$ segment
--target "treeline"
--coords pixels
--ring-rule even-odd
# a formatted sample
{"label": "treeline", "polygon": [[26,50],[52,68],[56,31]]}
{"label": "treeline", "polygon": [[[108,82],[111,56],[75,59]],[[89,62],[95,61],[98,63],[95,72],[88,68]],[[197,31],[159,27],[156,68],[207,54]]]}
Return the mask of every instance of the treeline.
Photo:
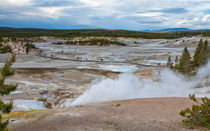
{"label": "treeline", "polygon": [[178,59],[178,56],[176,56],[175,61],[175,66],[173,63],[170,56],[168,58],[167,66],[168,66],[172,69],[182,73],[185,74],[191,74],[195,72],[197,68],[198,68],[203,65],[205,65],[210,57],[210,48],[208,44],[208,42],[206,39],[203,43],[203,40],[201,39],[196,49],[192,59],[191,60],[191,56],[187,48],[188,47],[185,47],[180,59]]}
{"label": "treeline", "polygon": [[139,37],[149,39],[160,39],[158,38],[167,39],[171,39],[180,38],[181,36],[174,34],[176,33],[170,33],[150,32],[137,31],[121,30],[114,30],[96,29],[88,29],[68,30],[42,29],[16,28],[0,28],[0,37],[35,37],[44,36],[63,37],[78,37],[101,36],[120,37]]}
{"label": "treeline", "polygon": [[37,37],[44,36],[63,37],[76,37],[80,36],[84,37],[93,36],[101,36],[120,37],[139,37],[149,39],[156,39],[160,38],[165,39],[173,39],[187,36],[188,37],[200,35],[205,36],[210,36],[210,30],[199,30],[183,31],[179,31],[159,32],[148,32],[140,31],[120,30],[116,30],[96,29],[77,29],[71,30],[51,29],[43,29],[23,28],[12,28],[0,27],[0,37]]}
{"label": "treeline", "polygon": [[61,44],[70,45],[79,45],[94,46],[108,46],[112,45],[121,46],[125,46],[127,45],[116,40],[100,39],[92,39],[88,40],[81,40],[77,41],[69,40],[65,42],[60,41],[52,44],[63,45]]}
{"label": "treeline", "polygon": [[190,30],[192,31],[180,32],[174,32],[175,35],[181,36],[185,36],[189,37],[194,36],[200,36],[198,35],[206,37],[204,36],[206,36],[210,37],[210,30]]}

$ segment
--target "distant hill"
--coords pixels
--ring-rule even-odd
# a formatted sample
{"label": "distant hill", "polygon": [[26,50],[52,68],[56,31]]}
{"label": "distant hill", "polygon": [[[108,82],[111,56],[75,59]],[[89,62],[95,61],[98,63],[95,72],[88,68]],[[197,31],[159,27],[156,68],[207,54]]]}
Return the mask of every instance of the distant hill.
{"label": "distant hill", "polygon": [[188,28],[166,28],[166,29],[152,30],[153,29],[146,30],[144,31],[148,31],[159,32],[175,32],[173,31],[177,32],[181,32],[190,31],[192,30]]}
{"label": "distant hill", "polygon": [[201,32],[210,31],[210,29],[199,29],[195,30],[188,28],[166,28],[166,29],[152,30],[153,29],[145,30],[145,31],[149,32],[147,31],[152,32]]}
{"label": "distant hill", "polygon": [[210,30],[206,29],[196,30],[192,30],[188,28],[171,28],[159,30],[139,31],[125,30],[105,29],[47,29],[27,28],[14,28],[4,27],[0,27],[0,38],[3,37],[34,37],[45,36],[64,37],[78,37],[99,36],[119,37],[135,37],[149,39],[173,39],[188,36],[194,36],[199,35],[206,36],[210,36]]}
{"label": "distant hill", "polygon": [[140,31],[122,30],[117,30],[111,29],[113,30],[107,29],[45,29],[27,28],[14,28],[4,27],[0,27],[0,37],[32,37],[45,36],[64,37],[71,37],[84,36],[82,37],[91,36],[101,36],[120,37],[135,37],[151,39],[157,39],[161,38],[168,39],[172,39],[181,37],[181,36],[174,34],[165,32],[152,32]]}
{"label": "distant hill", "polygon": [[191,29],[187,28],[169,28],[160,30],[161,31],[191,31]]}

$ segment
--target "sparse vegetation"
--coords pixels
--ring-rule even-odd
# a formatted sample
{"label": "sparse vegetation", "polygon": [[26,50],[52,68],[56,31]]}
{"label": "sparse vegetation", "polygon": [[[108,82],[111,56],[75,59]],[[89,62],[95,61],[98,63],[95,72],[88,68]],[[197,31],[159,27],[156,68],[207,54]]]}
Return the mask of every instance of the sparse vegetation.
{"label": "sparse vegetation", "polygon": [[[14,63],[16,58],[14,54],[12,54],[12,56],[10,60],[6,61],[6,62],[2,70],[1,69],[0,85],[0,94],[3,95],[7,95],[12,91],[16,90],[17,84],[5,84],[5,79],[10,76],[14,75],[14,70],[10,69],[12,64]],[[10,112],[12,108],[13,103],[11,101],[9,104],[5,104],[4,102],[0,100],[0,109],[1,113],[10,113]],[[2,115],[0,115],[0,131],[7,131],[8,120],[2,120]]]}
{"label": "sparse vegetation", "polygon": [[37,100],[44,102],[44,106],[49,109],[53,108],[52,107],[52,104],[51,103],[46,100],[48,99],[42,98],[41,98]]}
{"label": "sparse vegetation", "polygon": [[44,98],[40,98],[40,99],[37,100],[39,101],[46,102],[48,100]]}
{"label": "sparse vegetation", "polygon": [[5,46],[0,43],[0,53],[8,53],[6,52],[12,53],[12,51],[11,47],[7,45]]}
{"label": "sparse vegetation", "polygon": [[186,125],[194,127],[195,126],[200,126],[208,128],[210,131],[210,99],[206,97],[202,98],[201,97],[202,101],[201,102],[196,99],[194,93],[193,95],[189,95],[189,98],[198,104],[194,105],[193,105],[191,109],[189,108],[186,109],[181,111],[180,114],[182,116],[186,118],[187,119],[183,120],[184,124],[186,124]]}
{"label": "sparse vegetation", "polygon": [[40,38],[34,37],[24,38],[26,37],[19,38],[18,36],[17,38],[15,37],[1,37],[0,35],[0,53],[10,53],[15,52],[16,54],[26,52],[27,55],[31,50],[37,49],[33,43],[32,45],[32,42],[43,41],[45,41]]}
{"label": "sparse vegetation", "polygon": [[49,102],[45,102],[45,107],[49,109],[53,108],[52,107],[52,104]]}
{"label": "sparse vegetation", "polygon": [[28,52],[31,51],[31,49],[36,49],[35,45],[31,43],[28,43],[28,41],[25,45],[26,50],[26,54],[30,53]]}
{"label": "sparse vegetation", "polygon": [[116,108],[117,107],[121,106],[121,104],[116,104]]}
{"label": "sparse vegetation", "polygon": [[69,45],[79,45],[94,46],[107,46],[112,45],[121,46],[125,46],[127,45],[116,40],[100,39],[89,39],[91,40],[73,41],[71,40],[64,42],[61,41],[53,44],[62,45],[62,44]]}

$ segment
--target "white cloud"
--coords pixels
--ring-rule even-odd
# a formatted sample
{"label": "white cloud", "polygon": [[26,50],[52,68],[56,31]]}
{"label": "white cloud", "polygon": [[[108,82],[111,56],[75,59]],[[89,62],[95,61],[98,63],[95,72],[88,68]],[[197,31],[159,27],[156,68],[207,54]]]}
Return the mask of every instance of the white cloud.
{"label": "white cloud", "polygon": [[28,6],[33,5],[33,1],[31,0],[0,0],[0,6],[1,8],[10,7],[15,7]]}
{"label": "white cloud", "polygon": [[[158,28],[178,27],[201,28],[210,28],[210,16],[203,11],[209,9],[210,5],[209,0],[131,0],[67,0],[14,0],[0,0],[0,20],[7,16],[8,20],[13,15],[12,19],[36,19],[40,21],[44,21],[48,19],[56,21],[60,21],[64,20],[69,21],[69,24],[80,25],[89,25],[93,27],[97,27],[104,28],[102,27],[115,28],[135,29]],[[182,10],[179,13],[179,9]],[[166,13],[171,12],[173,13]]]}
{"label": "white cloud", "polygon": [[77,0],[86,6],[89,7],[96,7],[100,5],[101,4],[100,1],[92,0]]}
{"label": "white cloud", "polygon": [[41,16],[43,16],[51,18],[57,19],[61,16],[66,16],[68,15],[63,12],[63,10],[67,7],[40,7],[38,8],[40,11]]}
{"label": "white cloud", "polygon": [[207,15],[202,18],[203,23],[204,22],[210,22],[210,14]]}
{"label": "white cloud", "polygon": [[45,18],[58,19],[60,17],[68,16],[68,17],[72,15],[70,14],[68,14],[64,11],[67,9],[75,8],[72,6],[62,6],[56,7],[56,6],[54,7],[38,7],[36,8],[32,11],[23,11],[22,14],[30,17],[41,17]]}
{"label": "white cloud", "polygon": [[145,13],[135,14],[135,16],[140,16],[149,17],[153,17],[162,15],[164,13],[156,12],[147,12]]}

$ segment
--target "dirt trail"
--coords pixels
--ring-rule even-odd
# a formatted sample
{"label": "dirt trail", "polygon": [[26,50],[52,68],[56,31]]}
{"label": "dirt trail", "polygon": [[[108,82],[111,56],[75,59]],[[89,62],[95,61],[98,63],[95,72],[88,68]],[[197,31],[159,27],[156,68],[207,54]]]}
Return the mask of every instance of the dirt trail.
{"label": "dirt trail", "polygon": [[[29,119],[29,116],[33,114],[33,120],[29,120],[24,124],[18,123],[11,123],[12,126],[11,131],[86,131],[84,130],[93,131],[179,131],[192,130],[182,125],[182,118],[179,114],[180,110],[190,107],[193,103],[187,98],[149,98],[147,99],[138,99],[118,101],[101,103],[88,104],[83,106],[61,109],[44,110],[42,111],[29,112],[24,115],[18,116],[12,116],[16,119],[22,119],[21,117],[25,116]],[[198,128],[193,130],[199,130]]]}

